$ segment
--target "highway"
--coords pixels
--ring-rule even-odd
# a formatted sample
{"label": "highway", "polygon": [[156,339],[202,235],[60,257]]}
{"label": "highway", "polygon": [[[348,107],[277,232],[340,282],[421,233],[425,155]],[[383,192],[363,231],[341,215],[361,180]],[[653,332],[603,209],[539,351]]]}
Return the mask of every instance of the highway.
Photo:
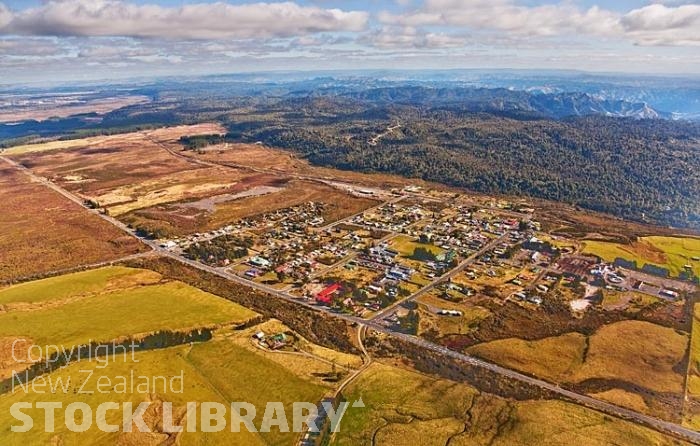
{"label": "highway", "polygon": [[[595,410],[649,427],[660,432],[700,445],[700,433],[677,424],[663,420],[562,388],[556,385],[447,348],[418,337],[396,332],[376,322],[387,315],[397,305],[406,301],[405,299],[379,313],[371,321],[354,316],[333,312],[294,297],[284,292],[265,285],[249,281],[236,275],[183,257],[159,246],[157,242],[137,237],[140,241],[148,246],[156,253],[192,267],[226,279],[245,287],[252,288],[314,311],[357,324],[359,329],[364,326],[377,332],[385,334],[456,360],[490,371],[498,375],[549,391],[565,399]],[[1,155],[2,160],[22,171],[33,179],[83,207],[83,200],[48,180],[38,176],[23,166]],[[502,242],[505,236],[501,236],[467,258],[456,268],[407,298],[430,290],[437,283],[453,276],[477,257]],[[127,233],[136,237],[133,231],[120,221],[94,210],[89,211]]]}

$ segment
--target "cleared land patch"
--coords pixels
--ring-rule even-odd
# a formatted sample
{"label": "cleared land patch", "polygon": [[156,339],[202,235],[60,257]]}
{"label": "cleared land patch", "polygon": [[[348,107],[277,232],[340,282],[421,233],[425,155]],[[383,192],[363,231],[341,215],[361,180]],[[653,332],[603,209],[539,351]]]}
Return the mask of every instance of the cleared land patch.
{"label": "cleared land patch", "polygon": [[700,270],[700,260],[692,260],[700,256],[700,238],[688,237],[653,236],[643,237],[629,245],[601,241],[585,240],[583,252],[599,256],[605,261],[612,262],[618,257],[631,261],[636,261],[639,269],[646,264],[650,264],[668,268],[672,276],[676,276],[685,270],[685,265],[690,265],[697,275]]}
{"label": "cleared land patch", "polygon": [[0,305],[4,305],[12,309],[13,304],[39,304],[43,302],[61,302],[68,299],[100,293],[137,286],[158,283],[161,279],[160,274],[151,271],[124,267],[114,266],[68,274],[6,287],[0,289]]}
{"label": "cleared land patch", "polygon": [[687,335],[679,333],[675,330],[646,322],[638,321],[623,321],[601,327],[589,340],[589,347],[586,359],[581,367],[573,376],[574,381],[581,381],[592,378],[598,378],[622,380],[659,392],[682,393],[683,376],[673,369],[683,360],[689,340]]}
{"label": "cleared land patch", "polygon": [[[56,433],[44,433],[42,410],[33,409],[25,411],[36,420],[35,429],[24,435],[10,434],[10,426],[17,422],[10,416],[9,405],[21,400],[34,403],[38,401],[61,402],[64,407],[73,402],[83,402],[94,408],[106,401],[114,402],[131,401],[136,405],[143,401],[153,401],[152,405],[159,408],[158,401],[173,402],[174,414],[180,414],[186,402],[217,402],[229,407],[231,401],[245,401],[254,404],[257,410],[255,424],[259,428],[267,401],[283,401],[287,415],[291,418],[293,401],[318,402],[327,391],[325,387],[299,377],[281,365],[224,340],[214,340],[205,343],[137,353],[134,359],[117,356],[106,368],[98,369],[95,362],[76,363],[49,375],[54,379],[72,383],[67,392],[38,394],[17,389],[11,394],[0,395],[0,436],[6,445],[49,444],[114,444],[120,446],[150,444],[174,444],[175,437],[164,433],[156,421],[162,419],[160,414],[148,413],[144,418],[148,426],[154,430],[154,434],[122,433],[106,434],[97,430],[94,424],[91,429],[83,433],[73,433],[66,429],[62,410],[56,410]],[[104,375],[117,384],[120,376],[156,376],[170,378],[183,374],[183,393],[164,392],[160,386],[147,393],[119,393],[117,387],[107,394],[74,394],[74,390],[85,381],[86,374],[79,370],[90,370],[95,373],[86,384],[85,390],[96,390],[95,383]],[[217,433],[183,433],[178,444],[184,445],[223,444],[268,445],[291,445],[298,434],[281,432],[274,425],[270,433],[248,433],[244,427],[240,433],[230,433],[230,410],[227,415],[229,428]],[[121,423],[121,411],[108,411],[107,422],[117,424]]]}
{"label": "cleared land patch", "polygon": [[[96,294],[72,302],[65,293],[61,297],[68,302],[60,306],[26,311],[11,311],[0,314],[0,337],[26,338],[41,346],[56,345],[69,347],[84,344],[90,341],[108,342],[123,337],[165,330],[177,331],[227,323],[239,323],[253,318],[256,313],[224,299],[180,282],[173,281],[163,283],[133,287]],[[50,279],[36,286],[34,300],[46,302],[51,301],[54,279]],[[97,281],[103,273],[97,270]]]}
{"label": "cleared land patch", "polygon": [[10,280],[122,257],[145,250],[139,242],[66,198],[40,184],[31,182],[26,175],[3,163],[0,167],[0,200],[3,204],[3,210],[0,214],[0,280]]}
{"label": "cleared land patch", "polygon": [[566,381],[572,372],[576,370],[582,365],[586,339],[584,335],[577,333],[569,333],[561,336],[553,337],[535,341],[529,341],[518,339],[504,339],[476,345],[469,348],[466,352],[517,370],[525,371],[541,378],[556,382]]}
{"label": "cleared land patch", "polygon": [[647,445],[666,445],[679,444],[676,440],[635,424],[610,417],[576,405],[558,401],[508,401],[489,394],[484,394],[465,384],[439,379],[375,362],[346,389],[346,398],[352,401],[362,396],[366,408],[347,411],[333,445],[354,445],[391,444],[400,445],[437,444],[464,445],[527,445],[540,444],[569,446],[573,444],[599,445],[622,444]]}

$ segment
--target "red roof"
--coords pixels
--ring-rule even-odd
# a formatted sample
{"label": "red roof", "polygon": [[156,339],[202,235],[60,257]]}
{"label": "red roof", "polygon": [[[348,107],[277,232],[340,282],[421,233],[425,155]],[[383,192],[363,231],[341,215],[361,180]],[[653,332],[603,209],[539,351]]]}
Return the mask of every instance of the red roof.
{"label": "red roof", "polygon": [[331,303],[331,295],[341,288],[341,286],[338,282],[329,286],[323,290],[319,292],[316,296],[317,301],[327,303]]}

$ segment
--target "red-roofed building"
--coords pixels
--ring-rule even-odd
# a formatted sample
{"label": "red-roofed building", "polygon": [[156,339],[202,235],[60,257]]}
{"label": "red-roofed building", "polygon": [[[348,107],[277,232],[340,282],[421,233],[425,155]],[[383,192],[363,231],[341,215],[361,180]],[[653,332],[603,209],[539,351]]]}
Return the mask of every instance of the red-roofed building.
{"label": "red-roofed building", "polygon": [[332,296],[342,287],[339,283],[336,283],[331,285],[319,292],[316,296],[316,300],[321,303],[330,304],[332,300]]}

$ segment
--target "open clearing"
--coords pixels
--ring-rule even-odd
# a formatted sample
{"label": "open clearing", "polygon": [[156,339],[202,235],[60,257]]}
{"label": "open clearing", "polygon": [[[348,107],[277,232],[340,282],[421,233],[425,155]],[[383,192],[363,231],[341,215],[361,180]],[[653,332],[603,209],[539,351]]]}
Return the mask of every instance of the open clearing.
{"label": "open clearing", "polygon": [[679,442],[646,428],[575,405],[558,401],[511,401],[480,393],[468,385],[440,379],[381,364],[375,363],[345,390],[346,398],[351,401],[361,397],[367,407],[357,410],[348,409],[333,445],[369,445],[380,444],[403,445],[483,445],[531,445],[540,444],[568,446],[572,444],[601,445],[621,444],[634,445],[671,445]]}
{"label": "open clearing", "polygon": [[[128,286],[122,289],[101,291],[88,290],[79,286],[67,292],[61,288],[62,278],[43,280],[39,285],[34,285],[32,301],[44,303],[42,307],[34,309],[21,309],[0,313],[0,337],[26,338],[41,346],[54,345],[70,347],[85,344],[91,341],[107,342],[123,337],[150,333],[162,330],[179,331],[228,323],[240,323],[255,317],[256,313],[229,301],[180,282],[173,281],[147,285]],[[49,305],[53,295],[53,286],[56,282],[62,300],[55,306]],[[104,272],[96,269],[96,281],[104,281]],[[9,288],[10,293],[16,293],[16,288]],[[89,271],[87,276],[83,276],[83,280],[89,281]]]}
{"label": "open clearing", "polygon": [[604,326],[589,338],[589,349],[584,363],[574,376],[574,381],[581,381],[592,378],[600,378],[626,381],[659,392],[682,392],[684,376],[674,370],[677,365],[683,361],[689,340],[687,335],[679,333],[675,330],[646,322],[629,320]]}
{"label": "open clearing", "polygon": [[319,181],[293,179],[294,170],[287,172],[259,172],[246,167],[212,164],[182,150],[179,138],[186,135],[221,133],[225,130],[216,124],[201,124],[70,141],[60,141],[13,148],[5,153],[37,174],[46,177],[80,197],[90,200],[127,223],[164,236],[178,236],[216,229],[229,224],[234,220],[312,201],[328,204],[323,217],[330,222],[352,215],[378,203],[374,200],[357,197]]}
{"label": "open clearing", "polygon": [[576,332],[535,341],[526,341],[519,339],[503,339],[473,346],[468,351],[491,361],[556,382],[578,383],[590,379],[620,380],[655,391],[675,393],[681,392],[684,377],[675,370],[676,366],[683,361],[689,340],[687,335],[679,333],[675,330],[647,322],[630,320],[605,325],[587,339],[589,348],[585,349],[586,337]]}
{"label": "open clearing", "polygon": [[569,378],[570,374],[581,366],[586,341],[585,336],[578,333],[569,333],[564,335],[535,341],[527,341],[519,339],[505,339],[477,345],[469,348],[468,353],[500,364],[510,368],[527,372],[544,379],[555,382],[564,382]]}
{"label": "open clearing", "polygon": [[145,249],[137,240],[127,235],[80,206],[40,184],[34,183],[24,174],[3,163],[0,167],[0,200],[3,204],[3,210],[0,214],[0,280],[10,280],[118,258],[139,252]]}
{"label": "open clearing", "polygon": [[46,177],[81,197],[92,200],[116,215],[161,203],[200,197],[208,194],[223,193],[245,176],[243,172],[233,169],[205,166],[174,155],[167,150],[179,150],[178,138],[185,135],[207,133],[221,129],[216,124],[185,126],[104,137],[62,142],[54,142],[17,148],[6,153],[10,155],[16,154],[15,159],[39,175]]}
{"label": "open clearing", "polygon": [[421,248],[425,249],[436,256],[444,253],[445,250],[433,244],[425,243],[421,243],[413,237],[401,235],[392,239],[390,243],[390,247],[398,251],[401,256],[409,258],[413,256],[414,252],[417,248]]}
{"label": "open clearing", "polygon": [[[321,216],[329,223],[353,215],[377,204],[375,200],[355,197],[330,186],[316,182],[292,179],[266,174],[258,174],[242,179],[239,184],[228,189],[227,193],[232,194],[267,187],[269,193],[246,196],[230,200],[225,200],[215,203],[212,212],[191,203],[176,202],[142,209],[124,215],[122,219],[133,225],[160,228],[173,235],[181,235],[218,229],[240,219],[257,215],[310,202],[322,203],[327,206]],[[199,199],[198,204],[204,201]]]}
{"label": "open clearing", "polygon": [[700,304],[696,303],[694,307],[694,315],[692,327],[691,344],[689,354],[689,358],[686,388],[686,393],[687,397],[683,419],[684,424],[695,429],[700,429]]}
{"label": "open clearing", "polygon": [[54,303],[61,303],[68,299],[85,297],[138,286],[157,283],[162,279],[159,274],[151,271],[124,267],[114,266],[68,274],[0,288],[0,305],[4,305],[6,310],[12,310],[15,306],[21,308],[27,304]]}
{"label": "open clearing", "polygon": [[107,98],[87,99],[80,99],[76,98],[73,102],[53,104],[49,102],[41,104],[36,101],[32,101],[26,106],[19,106],[15,105],[0,108],[0,123],[9,122],[18,122],[28,120],[44,121],[51,118],[72,116],[72,115],[92,113],[100,114],[104,114],[114,110],[132,105],[146,103],[151,100],[146,96],[134,95]]}
{"label": "open clearing", "polygon": [[[125,360],[120,354],[105,368],[97,368],[97,362],[79,362],[51,374],[51,379],[72,383],[66,392],[40,394],[24,391],[18,388],[11,394],[0,395],[0,435],[4,445],[57,444],[103,445],[108,444],[123,446],[154,444],[175,444],[176,437],[162,433],[162,427],[155,423],[161,416],[154,417],[155,409],[160,409],[160,401],[173,402],[175,424],[181,424],[185,402],[218,402],[228,407],[233,400],[254,403],[258,412],[254,422],[259,429],[266,401],[281,401],[285,406],[285,411],[291,419],[293,401],[318,402],[329,389],[298,376],[281,365],[225,340],[213,340],[205,343],[137,353]],[[107,434],[96,430],[94,423],[91,429],[83,433],[73,433],[66,430],[63,411],[56,410],[56,433],[45,433],[43,427],[44,419],[40,410],[33,409],[25,411],[36,419],[34,429],[27,434],[19,435],[10,433],[10,425],[17,423],[10,415],[9,406],[17,401],[32,402],[43,401],[63,403],[63,408],[73,402],[83,402],[94,408],[104,402],[132,401],[135,405],[144,401],[152,401],[152,409],[143,418],[155,434],[127,433]],[[183,433],[177,444],[184,445],[227,444],[252,445],[291,445],[298,434],[280,432],[276,426],[268,433],[249,433],[244,429],[239,433],[230,433],[230,409],[227,415],[229,429],[216,433]],[[74,394],[75,389],[86,381],[87,373],[80,370],[94,371],[84,390],[96,390],[96,381],[105,375],[115,384],[123,376],[155,376],[169,378],[183,374],[183,393],[163,391],[162,384],[148,393],[120,393],[118,386],[105,394]],[[107,422],[116,424],[121,423],[121,411],[108,411]]]}
{"label": "open clearing", "polygon": [[700,257],[700,238],[686,237],[650,236],[643,237],[629,245],[607,242],[588,240],[584,242],[583,252],[599,256],[605,261],[610,262],[619,257],[631,261],[636,261],[639,268],[647,264],[651,264],[667,268],[674,277],[684,270],[684,265],[691,265],[696,273],[700,270],[700,261],[691,260],[695,257]]}

